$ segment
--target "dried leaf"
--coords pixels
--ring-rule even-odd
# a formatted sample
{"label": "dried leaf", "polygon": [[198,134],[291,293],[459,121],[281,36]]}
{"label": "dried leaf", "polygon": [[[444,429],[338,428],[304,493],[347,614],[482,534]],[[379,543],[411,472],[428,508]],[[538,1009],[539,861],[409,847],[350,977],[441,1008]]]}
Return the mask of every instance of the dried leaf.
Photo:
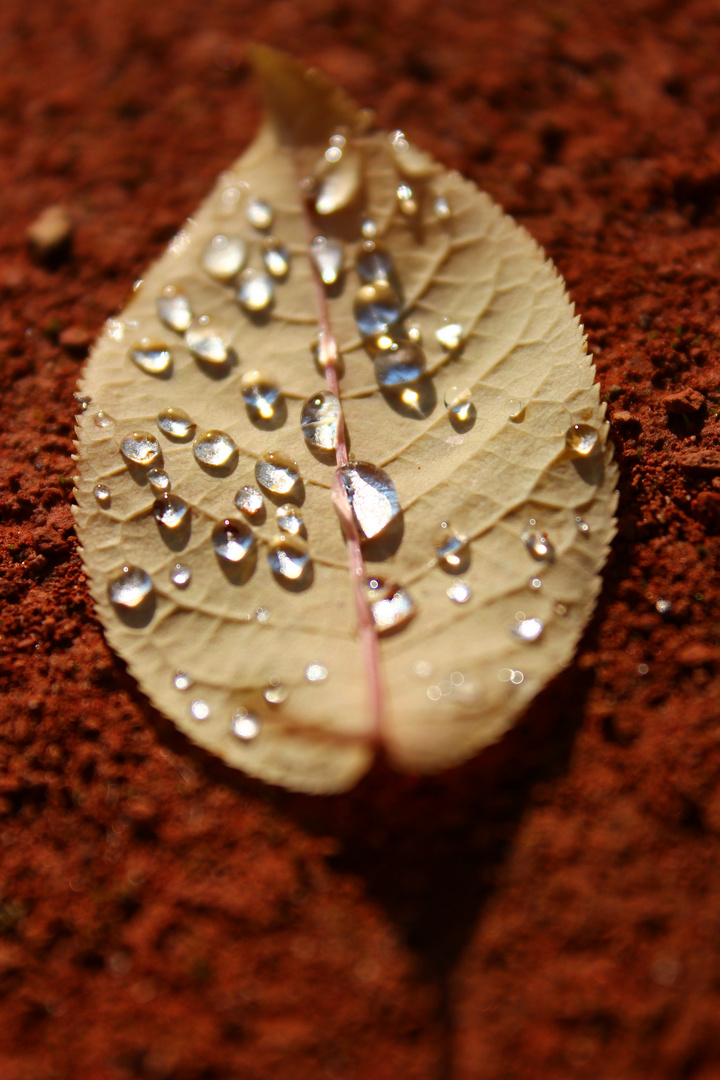
{"label": "dried leaf", "polygon": [[462,761],[500,736],[554,673],[567,663],[593,607],[614,523],[616,472],[591,360],[561,280],[532,239],[473,185],[437,166],[398,132],[389,135],[369,129],[369,118],[325,79],[268,50],[256,50],[255,61],[269,106],[269,122],[148,274],[119,319],[111,319],[89,360],[80,389],[87,406],[78,419],[77,525],[93,596],[108,637],[153,703],[193,739],[249,773],[297,789],[325,793],[349,788],[367,768],[379,746],[401,770],[434,771]]}

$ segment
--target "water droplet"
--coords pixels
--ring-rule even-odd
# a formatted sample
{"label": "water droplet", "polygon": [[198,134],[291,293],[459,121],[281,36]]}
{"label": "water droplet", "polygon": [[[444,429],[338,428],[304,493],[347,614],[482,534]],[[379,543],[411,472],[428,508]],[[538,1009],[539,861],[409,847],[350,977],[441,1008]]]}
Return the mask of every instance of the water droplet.
{"label": "water droplet", "polygon": [[403,387],[415,382],[421,377],[425,370],[426,362],[425,354],[420,346],[411,342],[407,342],[398,346],[395,350],[380,351],[375,357],[374,366],[376,381],[381,388],[391,390]]}
{"label": "water droplet", "polygon": [[168,245],[168,251],[178,258],[186,249],[190,242],[190,235],[187,229],[180,229],[170,241]]}
{"label": "water droplet", "polygon": [[190,326],[194,318],[188,297],[182,290],[173,285],[168,285],[163,290],[161,296],[156,299],[156,308],[158,316],[162,323],[177,333],[184,333]]}
{"label": "water droplet", "polygon": [[235,712],[232,718],[231,725],[231,731],[237,738],[243,742],[247,742],[251,741],[257,737],[261,728],[261,724],[259,718],[241,706]]}
{"label": "water droplet", "polygon": [[261,492],[253,486],[247,485],[239,489],[235,497],[235,505],[239,509],[247,516],[252,518],[261,514],[264,510],[264,501]]}
{"label": "water droplet", "polygon": [[331,145],[325,153],[325,160],[331,164],[339,161],[342,156],[342,148]]}
{"label": "water droplet", "polygon": [[439,542],[436,548],[436,555],[438,559],[438,565],[447,572],[456,573],[465,569],[469,563],[469,549],[467,537],[451,529],[444,523],[446,527],[443,531]]}
{"label": "water droplet", "polygon": [[568,448],[576,454],[583,457],[588,457],[596,450],[599,440],[599,434],[597,429],[586,424],[574,424],[566,431],[566,441]]}
{"label": "water droplet", "polygon": [[469,584],[458,578],[456,578],[453,583],[446,591],[448,598],[454,602],[460,604],[466,604],[471,598],[472,594],[472,590]]}
{"label": "water droplet", "polygon": [[317,662],[312,662],[305,668],[305,677],[308,682],[321,682],[328,678],[328,669],[323,665]]}
{"label": "water droplet", "polygon": [[360,158],[354,150],[343,150],[338,147],[330,147],[326,153],[319,169],[317,192],[315,203],[315,211],[322,216],[334,213],[348,206],[354,199],[359,189],[361,178]]}
{"label": "water droplet", "polygon": [[463,327],[460,323],[446,321],[435,332],[436,339],[445,350],[451,351],[459,347],[463,338]]}
{"label": "water droplet", "polygon": [[458,687],[462,686],[465,682],[465,677],[463,673],[458,671],[453,671],[450,675],[449,679],[453,687]]}
{"label": "water droplet", "polygon": [[169,573],[170,581],[177,587],[183,589],[190,583],[192,573],[190,567],[184,564],[176,563],[170,569]]}
{"label": "water droplet", "polygon": [[240,198],[241,193],[238,187],[231,185],[224,189],[221,195],[221,199],[224,209],[231,209],[236,206]]}
{"label": "water droplet", "polygon": [[193,680],[182,670],[177,670],[173,678],[173,685],[177,690],[184,691],[190,688],[193,684]]}
{"label": "water droplet", "polygon": [[447,199],[443,196],[438,196],[434,201],[433,206],[434,212],[437,218],[441,220],[447,220],[451,215],[451,211]]}
{"label": "water droplet", "polygon": [[400,513],[401,509],[394,483],[385,471],[370,463],[356,462],[337,469],[337,474],[345,488],[352,512],[361,538],[370,540],[382,532]]}
{"label": "water droplet", "polygon": [[401,311],[401,303],[399,297],[386,281],[380,281],[362,286],[356,294],[353,306],[353,312],[360,334],[365,338],[375,338],[387,332],[398,321]]}
{"label": "water droplet", "polygon": [[657,611],[661,614],[666,614],[671,611],[672,607],[672,601],[665,599],[657,599],[655,606]]}
{"label": "water droplet", "polygon": [[189,511],[187,503],[177,495],[166,492],[156,501],[153,513],[156,521],[162,528],[174,531],[181,529]]}
{"label": "water droplet", "polygon": [[90,396],[78,392],[74,392],[73,396],[77,403],[80,408],[81,412],[85,412],[88,406],[91,402]]}
{"label": "water droplet", "polygon": [[318,271],[322,280],[325,285],[332,285],[337,281],[343,268],[344,260],[344,249],[342,244],[339,240],[326,238],[318,235],[313,241],[310,248],[310,257]]}
{"label": "water droplet", "polygon": [[508,419],[515,424],[524,421],[526,413],[526,403],[520,400],[514,399],[510,399],[508,406]]}
{"label": "water droplet", "polygon": [[150,487],[154,494],[159,495],[170,491],[171,485],[170,477],[163,469],[151,469],[146,476]]}
{"label": "water droplet", "polygon": [[247,407],[251,420],[269,421],[275,416],[277,407],[281,397],[281,391],[277,382],[272,376],[260,371],[249,371],[241,379],[240,388],[243,399]]}
{"label": "water droplet", "polygon": [[302,434],[308,445],[317,449],[329,451],[335,449],[340,415],[340,408],[338,398],[328,390],[315,395],[307,400],[303,406],[300,421]]}
{"label": "water droplet", "polygon": [[269,545],[268,552],[268,562],[273,574],[282,579],[289,581],[299,581],[308,572],[310,561],[307,545],[301,537],[281,535],[273,538]]}
{"label": "water droplet", "polygon": [[114,426],[114,419],[109,414],[102,410],[99,410],[94,417],[94,423],[98,428],[105,429]]}
{"label": "water droplet", "polygon": [[274,705],[283,703],[287,698],[289,693],[288,688],[281,683],[278,679],[270,678],[268,687],[265,690],[263,696],[268,703]]}
{"label": "water droplet", "polygon": [[433,672],[433,666],[429,662],[421,660],[413,662],[412,669],[414,674],[419,677],[424,678],[429,677]]}
{"label": "water droplet", "polygon": [[98,482],[93,489],[93,494],[99,506],[104,509],[110,508],[111,503],[111,493],[110,488],[106,485]]}
{"label": "water droplet", "polygon": [[402,131],[398,129],[390,133],[388,137],[392,147],[397,154],[407,152],[409,148],[409,144]]}
{"label": "water droplet", "polygon": [[266,269],[274,278],[281,279],[287,275],[290,263],[290,254],[288,248],[284,245],[275,237],[269,237],[264,241],[263,248],[263,259]]}
{"label": "water droplet", "polygon": [[516,625],[512,629],[512,633],[521,640],[528,642],[532,642],[538,639],[543,631],[544,625],[540,619],[534,617],[530,618],[525,617],[517,621]]}
{"label": "water droplet", "polygon": [[235,565],[240,564],[253,549],[256,543],[252,530],[242,520],[226,519],[214,527],[212,533],[212,543],[214,551],[219,558],[227,563]]}
{"label": "water droplet", "polygon": [[130,359],[144,372],[151,375],[163,375],[170,371],[172,364],[172,355],[170,350],[164,343],[145,337],[131,348],[128,354]]}
{"label": "water droplet", "polygon": [[361,219],[361,234],[367,239],[373,239],[377,233],[377,226],[375,221],[364,214]]}
{"label": "water droplet", "polygon": [[406,325],[406,336],[409,341],[415,344],[421,344],[422,340],[422,331],[420,326],[416,324],[411,323]]}
{"label": "water droplet", "polygon": [[376,579],[372,579],[369,584],[369,604],[376,632],[381,635],[398,629],[404,626],[411,620],[415,613],[415,605],[407,591],[398,585],[382,583]]}
{"label": "water droplet", "polygon": [[136,610],[146,601],[153,591],[152,581],[149,574],[141,568],[134,566],[123,566],[120,576],[112,580],[108,586],[108,595],[111,602],[117,607],[130,611]]}
{"label": "water droplet", "polygon": [[579,516],[575,516],[574,520],[578,531],[587,536],[590,532],[590,526],[583,518]]}
{"label": "water droplet", "polygon": [[156,419],[157,426],[168,437],[180,440],[186,439],[194,434],[196,427],[195,423],[185,411],[176,407],[166,407],[159,412]]}
{"label": "water droplet", "polygon": [[392,257],[384,248],[378,245],[372,240],[364,240],[356,259],[356,267],[358,275],[363,281],[370,283],[388,280],[392,269]]}
{"label": "water droplet", "polygon": [[105,322],[105,333],[114,341],[119,342],[123,340],[125,333],[125,325],[121,320],[110,318]]}
{"label": "water droplet", "polygon": [[546,533],[529,530],[521,533],[521,539],[530,553],[536,560],[541,561],[550,562],[554,560],[555,554],[555,550]]}
{"label": "water droplet", "polygon": [[210,717],[211,710],[208,702],[203,699],[193,699],[190,706],[190,713],[194,719],[201,722],[206,720]]}
{"label": "water droplet", "polygon": [[255,228],[259,230],[263,230],[267,229],[271,226],[273,219],[273,212],[270,206],[265,202],[259,199],[255,198],[248,203],[246,214],[248,222]]}
{"label": "water droplet", "polygon": [[197,462],[202,465],[218,468],[223,468],[230,464],[237,453],[237,448],[232,438],[225,432],[213,429],[199,434],[193,442],[193,453]]}
{"label": "water droplet", "polygon": [[256,609],[255,617],[258,623],[262,624],[266,624],[270,618],[270,614],[268,610],[261,607]]}
{"label": "water droplet", "polygon": [[230,333],[225,324],[213,317],[203,315],[190,325],[185,334],[185,341],[193,356],[202,361],[212,364],[225,364],[228,359],[231,337]]}
{"label": "water droplet", "polygon": [[255,464],[255,474],[258,484],[265,490],[274,494],[288,495],[293,490],[300,479],[300,471],[298,465],[293,459],[281,452],[271,451],[265,453]]}
{"label": "water droplet", "polygon": [[229,281],[242,269],[247,257],[247,248],[245,243],[240,237],[229,237],[223,234],[218,234],[211,239],[204,249],[201,259],[202,266],[208,274],[216,280],[224,282]]}
{"label": "water droplet", "polygon": [[542,586],[542,580],[538,577],[532,577],[529,581],[529,587],[535,590],[539,590]]}
{"label": "water droplet", "polygon": [[427,688],[426,694],[430,701],[437,701],[441,699],[442,695],[442,691],[438,685],[432,685]]}
{"label": "water droplet", "polygon": [[276,509],[276,522],[281,533],[305,537],[307,534],[306,528],[300,511],[293,504],[284,504]]}
{"label": "water droplet", "polygon": [[524,680],[524,675],[522,671],[508,668],[501,668],[498,673],[498,679],[502,682],[512,683],[514,685],[521,685]]}
{"label": "water droplet", "polygon": [[407,184],[403,183],[398,186],[397,193],[398,206],[402,214],[406,216],[411,216],[417,213],[418,209],[418,204],[411,187]]}
{"label": "water droplet", "polygon": [[556,602],[553,608],[554,612],[559,616],[563,617],[567,616],[568,612],[568,607],[561,602]]}
{"label": "water droplet", "polygon": [[135,432],[125,437],[120,444],[120,452],[127,462],[147,468],[160,465],[162,461],[162,453],[158,441],[153,435],[146,432]]}
{"label": "water droplet", "polygon": [[275,293],[273,279],[266,271],[253,268],[247,268],[242,272],[236,297],[241,306],[248,312],[262,312],[269,308],[274,301]]}

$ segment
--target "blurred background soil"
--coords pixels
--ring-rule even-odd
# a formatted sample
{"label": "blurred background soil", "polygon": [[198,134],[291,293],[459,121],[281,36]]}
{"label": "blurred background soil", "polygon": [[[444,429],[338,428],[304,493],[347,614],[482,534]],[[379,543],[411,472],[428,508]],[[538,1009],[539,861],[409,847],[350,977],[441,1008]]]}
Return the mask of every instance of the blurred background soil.
{"label": "blurred background soil", "polygon": [[[365,0],[180,0],[152,5],[139,0],[4,0],[0,14],[0,679],[0,1075],[5,1080],[397,1080],[679,1080],[720,1078],[720,591],[720,386],[720,9],[715,2],[487,0]],[[74,386],[90,344],[146,267],[257,129],[258,109],[245,54],[252,39],[284,48],[328,71],[376,115],[482,186],[532,233],[554,259],[585,322],[612,424],[620,471],[619,529],[597,614],[574,660],[503,743],[461,769],[434,779],[413,780],[377,770],[343,798],[310,799],[264,788],[196,754],[154,713],[105,644],[90,604],[71,519]],[[62,216],[41,222],[31,251],[25,232],[48,208],[61,205],[75,225],[69,242]]]}

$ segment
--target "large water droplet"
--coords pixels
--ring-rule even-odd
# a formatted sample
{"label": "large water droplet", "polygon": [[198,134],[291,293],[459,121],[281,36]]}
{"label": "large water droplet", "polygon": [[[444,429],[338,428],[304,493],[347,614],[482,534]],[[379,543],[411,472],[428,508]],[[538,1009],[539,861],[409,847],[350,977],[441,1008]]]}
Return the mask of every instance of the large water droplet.
{"label": "large water droplet", "polygon": [[170,349],[162,342],[145,337],[138,343],[131,347],[128,354],[131,360],[144,372],[151,375],[166,375],[172,368],[172,355]]}
{"label": "large water droplet", "polygon": [[237,452],[237,448],[232,438],[225,432],[213,429],[199,434],[193,442],[193,453],[197,462],[202,465],[217,468],[223,468],[229,465]]}
{"label": "large water droplet", "polygon": [[310,257],[317,269],[324,284],[331,285],[337,281],[343,268],[344,260],[344,249],[342,244],[339,240],[326,238],[318,235],[313,241],[310,247]]}
{"label": "large water droplet", "polygon": [[208,702],[203,699],[195,699],[191,702],[190,709],[190,713],[195,720],[202,722],[208,719],[211,713],[211,710]]}
{"label": "large water droplet", "polygon": [[303,436],[309,446],[321,450],[330,451],[335,449],[340,415],[340,408],[338,398],[328,390],[315,395],[307,400],[303,406],[301,414],[301,428]]}
{"label": "large water droplet", "polygon": [[106,485],[98,482],[93,489],[93,494],[98,504],[101,508],[106,509],[111,505],[111,489]]}
{"label": "large water droplet", "polygon": [[156,521],[163,528],[174,532],[181,529],[189,512],[189,508],[186,502],[178,496],[166,491],[156,502],[153,513]]}
{"label": "large water droplet", "polygon": [[108,413],[103,410],[99,410],[93,418],[95,426],[102,429],[106,429],[114,425],[114,420]]}
{"label": "large water droplet", "polygon": [[261,270],[250,267],[243,271],[240,279],[236,297],[241,306],[247,311],[256,313],[264,311],[270,307],[274,300],[275,295],[273,279],[265,270]]}
{"label": "large water droplet", "polygon": [[463,337],[463,327],[460,323],[445,321],[435,332],[435,337],[444,349],[451,351],[457,348],[461,344]]}
{"label": "large water droplet", "polygon": [[307,681],[315,683],[324,681],[328,676],[328,669],[320,663],[316,662],[310,662],[305,669],[305,677]]}
{"label": "large water droplet", "polygon": [[158,441],[153,435],[146,432],[133,432],[122,440],[119,451],[128,463],[147,468],[160,465],[162,461],[162,453]]}
{"label": "large water droplet", "polygon": [[369,583],[369,605],[377,634],[389,633],[406,625],[415,614],[415,605],[407,591],[399,586],[394,584],[383,583],[377,579],[371,579]]}
{"label": "large water droplet", "polygon": [[574,424],[566,431],[566,441],[569,449],[579,456],[588,457],[595,451],[598,445],[599,435],[597,429],[586,424]]}
{"label": "large water droplet", "polygon": [[239,707],[234,714],[231,723],[231,730],[233,735],[243,742],[249,742],[255,739],[259,734],[261,727],[261,723],[258,717],[251,713],[243,707]]}
{"label": "large water droplet", "polygon": [[323,174],[319,179],[315,207],[316,212],[320,215],[332,214],[346,207],[355,197],[359,189],[361,177],[360,162],[356,152],[333,146],[326,152],[323,162]]}
{"label": "large water droplet", "polygon": [[471,390],[467,387],[459,387],[453,386],[447,390],[444,396],[444,402],[451,420],[461,425],[470,424],[475,419],[476,411],[473,403]]}
{"label": "large water droplet", "polygon": [[259,230],[263,230],[267,229],[271,226],[273,219],[273,212],[269,204],[257,198],[253,198],[248,204],[246,214],[248,222],[254,227]]}
{"label": "large water droplet", "polygon": [[380,281],[362,286],[356,294],[353,307],[353,312],[360,334],[365,338],[375,338],[387,332],[398,320],[401,310],[400,298],[386,281]]}
{"label": "large water droplet", "polygon": [[276,520],[277,526],[281,533],[286,534],[305,537],[307,534],[306,528],[300,511],[293,504],[284,504],[276,509]]}
{"label": "large water droplet", "polygon": [[467,537],[455,531],[444,523],[436,550],[436,555],[438,559],[438,565],[447,572],[456,574],[465,570],[469,564],[469,547]]}
{"label": "large water droplet", "polygon": [[380,351],[375,357],[374,364],[376,381],[381,388],[392,390],[404,387],[417,381],[425,371],[426,363],[425,354],[420,346],[411,342],[399,345],[397,349]]}
{"label": "large water droplet", "polygon": [[160,430],[168,437],[179,440],[186,440],[194,434],[196,425],[185,411],[176,407],[166,407],[157,414],[156,422]]}
{"label": "large water droplet", "polygon": [[256,543],[254,534],[247,524],[239,520],[233,519],[226,519],[214,527],[212,533],[212,542],[213,548],[218,558],[229,564],[237,565],[241,563],[254,548]]}
{"label": "large water droplet", "polygon": [[161,469],[151,469],[147,474],[148,484],[155,495],[161,495],[171,490],[171,483],[170,478],[166,471]]}
{"label": "large water droplet", "polygon": [[310,558],[307,545],[301,537],[281,535],[273,538],[269,545],[268,552],[268,563],[274,575],[279,578],[291,582],[298,582],[307,574],[310,564]]}
{"label": "large water droplet", "polygon": [[176,563],[170,568],[169,575],[170,581],[177,587],[183,589],[189,585],[192,576],[192,572],[189,566],[181,563]]}
{"label": "large water droplet", "polygon": [[345,488],[357,528],[362,538],[369,540],[381,533],[400,513],[401,509],[394,483],[385,471],[370,463],[357,462],[338,468],[338,475]]}
{"label": "large water droplet", "polygon": [[176,690],[184,691],[192,687],[193,681],[189,675],[183,671],[178,669],[173,678],[173,685]]}
{"label": "large water droplet", "polygon": [[359,276],[363,281],[370,283],[388,280],[392,269],[392,257],[385,249],[371,240],[365,240],[362,244],[356,260],[356,268]]}
{"label": "large water droplet", "polygon": [[252,420],[270,421],[276,414],[276,410],[281,398],[281,390],[276,380],[269,374],[259,371],[249,371],[242,377],[240,387],[242,396]]}
{"label": "large water droplet", "polygon": [[266,453],[256,462],[255,469],[256,480],[263,489],[274,494],[289,495],[298,483],[300,479],[300,469],[294,460],[282,452],[272,451]]}
{"label": "large water droplet", "polygon": [[111,602],[117,607],[129,611],[137,610],[150,596],[153,590],[152,581],[149,574],[142,568],[126,564],[122,569],[120,576],[109,582],[108,589],[108,595]]}
{"label": "large water droplet", "polygon": [[547,534],[532,530],[527,530],[521,534],[521,539],[530,553],[536,560],[541,561],[550,562],[554,560],[555,554],[555,549],[548,537]]}
{"label": "large water droplet", "polygon": [[156,308],[159,319],[169,328],[178,333],[183,333],[188,329],[194,318],[189,300],[185,292],[173,285],[167,285],[163,290],[161,296],[156,299]]}
{"label": "large water droplet", "polygon": [[239,489],[235,497],[235,505],[247,516],[251,518],[256,517],[264,512],[264,501],[261,493],[255,486],[247,485]]}
{"label": "large water droplet", "polygon": [[456,577],[453,583],[446,591],[448,598],[454,602],[460,604],[465,604],[472,598],[472,590],[470,585],[466,582]]}
{"label": "large water droplet", "polygon": [[199,360],[212,364],[225,364],[228,359],[231,337],[230,333],[226,325],[214,317],[204,315],[191,324],[185,334],[185,341],[192,354]]}
{"label": "large water droplet", "polygon": [[211,239],[204,249],[201,259],[202,266],[210,276],[219,281],[230,281],[242,268],[247,258],[247,248],[245,243],[240,237],[229,237],[219,233]]}
{"label": "large water droplet", "polygon": [[517,621],[516,625],[512,627],[512,633],[517,637],[526,642],[532,642],[537,640],[543,632],[544,625],[540,619],[532,617],[530,618],[523,618]]}
{"label": "large water droplet", "polygon": [[288,248],[275,237],[269,237],[264,241],[263,248],[263,259],[266,269],[274,278],[281,279],[285,277],[288,272],[290,263],[290,254]]}

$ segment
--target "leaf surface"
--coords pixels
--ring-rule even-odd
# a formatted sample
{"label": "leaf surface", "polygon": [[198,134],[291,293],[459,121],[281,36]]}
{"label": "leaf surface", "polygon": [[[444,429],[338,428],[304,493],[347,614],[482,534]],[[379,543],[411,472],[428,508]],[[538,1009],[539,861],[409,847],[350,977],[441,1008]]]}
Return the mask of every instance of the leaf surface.
{"label": "leaf surface", "polygon": [[[368,768],[379,746],[399,769],[430,772],[458,763],[499,738],[547,681],[568,661],[595,603],[614,523],[616,473],[592,362],[560,277],[532,239],[472,184],[434,164],[400,135],[373,131],[366,116],[323,77],[265,49],[254,58],[271,112],[258,137],[147,273],[120,318],[111,320],[91,355],[80,387],[87,406],[78,418],[77,526],[94,601],[109,639],[152,702],[194,740],[253,775],[300,790],[326,792],[348,789]],[[380,360],[396,377],[394,353],[360,333],[356,295],[368,281],[358,273],[370,244],[390,265],[385,284],[398,299],[398,317],[384,336],[416,360],[420,349],[426,371],[410,382],[380,387]],[[264,516],[244,514],[234,503],[239,488],[257,487],[256,464],[269,452],[296,461],[302,478],[289,493],[303,520],[309,560],[299,578],[277,572],[305,548],[275,517],[283,493],[264,493]],[[376,538],[365,539],[335,472],[358,461],[386,472],[402,507]],[[205,362],[188,348],[193,339],[161,321],[157,304],[169,286],[186,297],[195,318],[228,328],[228,360]],[[306,401],[337,390],[346,432],[334,455],[308,446],[300,422]],[[237,299],[248,269],[263,271],[263,252],[271,233],[289,253],[289,272],[273,280],[274,300],[269,308],[251,311]],[[208,247],[216,236],[243,242],[246,266],[221,279],[206,272]],[[317,236],[343,247],[338,281],[324,286],[309,250]],[[221,467],[197,461],[194,439],[208,432],[224,433],[236,448]],[[254,368],[282,392],[262,416],[242,396]],[[213,541],[226,518],[250,552],[236,563],[219,556]],[[163,432],[157,417],[169,407],[196,425],[185,439]],[[250,224],[255,199],[273,213],[269,229]],[[162,468],[171,482],[170,496],[149,482],[149,467]],[[437,552],[456,533],[460,538],[448,561]],[[140,443],[150,460],[127,460]],[[313,341],[321,329],[320,361],[313,360]],[[315,212],[335,199],[340,205],[329,214]]]}

